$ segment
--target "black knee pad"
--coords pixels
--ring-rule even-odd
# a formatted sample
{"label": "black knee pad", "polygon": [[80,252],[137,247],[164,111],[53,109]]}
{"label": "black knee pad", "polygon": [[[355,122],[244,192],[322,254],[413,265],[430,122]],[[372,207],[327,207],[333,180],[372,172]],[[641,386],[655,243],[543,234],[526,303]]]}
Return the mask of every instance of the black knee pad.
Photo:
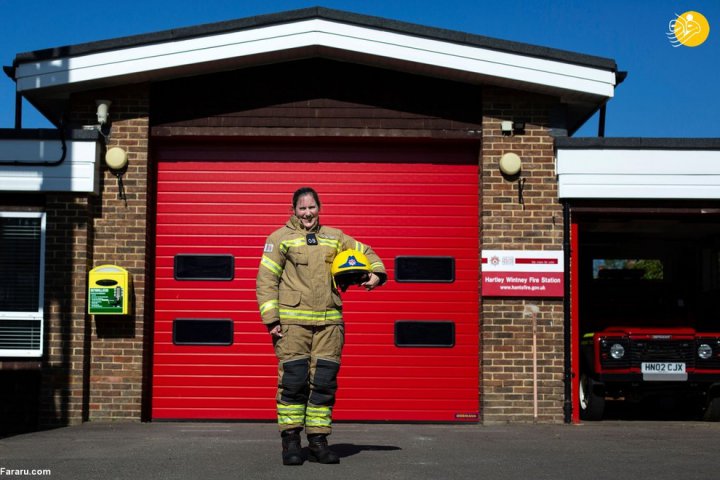
{"label": "black knee pad", "polygon": [[337,390],[337,377],[340,367],[339,363],[321,359],[317,359],[315,374],[311,381],[312,387],[309,401],[312,405],[321,406],[332,406],[335,401],[335,394]]}
{"label": "black knee pad", "polygon": [[302,359],[285,362],[282,364],[283,368],[283,373],[280,386],[282,387],[281,400],[291,404],[307,403],[308,379],[309,375],[310,359]]}

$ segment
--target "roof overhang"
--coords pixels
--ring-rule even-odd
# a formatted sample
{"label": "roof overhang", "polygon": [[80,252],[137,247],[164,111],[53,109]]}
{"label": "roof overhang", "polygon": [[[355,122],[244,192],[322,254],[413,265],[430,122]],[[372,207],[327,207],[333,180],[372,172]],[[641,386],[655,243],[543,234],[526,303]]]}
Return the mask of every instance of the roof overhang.
{"label": "roof overhang", "polygon": [[319,8],[304,10],[153,34],[22,54],[16,57],[13,76],[17,83],[17,90],[52,121],[57,122],[71,93],[135,83],[160,81],[185,76],[192,76],[302,58],[322,57],[479,84],[492,85],[558,96],[564,103],[588,116],[613,96],[617,81],[615,61],[585,55],[402,23]]}
{"label": "roof overhang", "polygon": [[652,138],[557,138],[556,143],[556,155],[560,199],[720,199],[720,139]]}

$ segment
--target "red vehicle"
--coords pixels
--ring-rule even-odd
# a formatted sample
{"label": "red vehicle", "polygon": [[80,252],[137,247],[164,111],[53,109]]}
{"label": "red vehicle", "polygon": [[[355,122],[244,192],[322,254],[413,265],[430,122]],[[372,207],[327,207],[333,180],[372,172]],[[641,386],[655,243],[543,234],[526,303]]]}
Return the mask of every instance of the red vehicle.
{"label": "red vehicle", "polygon": [[[628,216],[600,216],[580,229],[579,296],[579,327],[580,341],[579,390],[580,418],[587,420],[600,420],[612,401],[622,415],[655,414],[699,418],[701,413],[707,421],[720,421],[720,223],[686,217],[654,216],[644,219]],[[643,407],[659,407],[673,405],[673,409],[627,409],[627,403],[646,400],[658,400],[645,403]]]}
{"label": "red vehicle", "polygon": [[653,392],[674,390],[694,395],[703,402],[705,420],[720,421],[720,333],[698,333],[693,328],[681,327],[650,328],[646,327],[608,327],[601,331],[584,335],[581,344],[582,362],[583,366],[580,382],[580,408],[581,418],[587,420],[598,420],[603,417],[606,397],[636,399]]}

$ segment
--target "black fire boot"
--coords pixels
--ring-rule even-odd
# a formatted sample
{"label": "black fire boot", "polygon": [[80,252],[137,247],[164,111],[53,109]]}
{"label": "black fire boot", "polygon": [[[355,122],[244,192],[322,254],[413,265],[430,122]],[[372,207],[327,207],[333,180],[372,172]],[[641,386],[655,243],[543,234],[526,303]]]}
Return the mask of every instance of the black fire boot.
{"label": "black fire boot", "polygon": [[338,455],[331,450],[330,449],[327,442],[327,435],[323,434],[313,434],[308,435],[309,447],[309,460],[312,462],[316,462],[324,464],[336,464],[340,462]]}
{"label": "black fire boot", "polygon": [[282,441],[282,459],[284,465],[302,465],[304,461],[301,452],[301,440],[299,430],[286,430],[281,433]]}

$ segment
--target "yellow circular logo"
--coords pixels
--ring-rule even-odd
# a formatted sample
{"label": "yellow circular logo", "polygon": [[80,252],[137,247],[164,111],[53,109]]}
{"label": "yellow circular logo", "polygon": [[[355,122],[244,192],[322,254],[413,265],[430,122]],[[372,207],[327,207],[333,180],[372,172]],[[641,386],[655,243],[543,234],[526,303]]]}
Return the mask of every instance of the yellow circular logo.
{"label": "yellow circular logo", "polygon": [[709,23],[705,16],[698,12],[694,11],[688,11],[679,15],[676,14],[676,18],[670,21],[668,34],[671,44],[675,47],[681,46],[694,47],[698,46],[705,42],[709,35],[710,30]]}

